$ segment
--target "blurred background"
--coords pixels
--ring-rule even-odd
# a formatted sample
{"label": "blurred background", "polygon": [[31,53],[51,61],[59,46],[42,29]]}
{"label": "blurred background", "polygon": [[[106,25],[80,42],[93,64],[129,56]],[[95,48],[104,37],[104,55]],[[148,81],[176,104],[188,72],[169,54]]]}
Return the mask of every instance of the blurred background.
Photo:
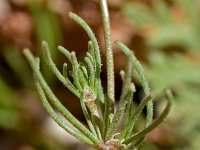
{"label": "blurred background", "polygon": [[[81,150],[89,148],[70,136],[57,126],[50,118],[42,106],[34,89],[33,83],[32,74],[27,62],[22,53],[23,48],[28,47],[36,55],[41,57],[42,71],[46,79],[53,90],[65,106],[78,118],[84,123],[85,121],[82,114],[78,100],[66,89],[58,81],[49,70],[44,61],[41,51],[41,41],[46,40],[50,45],[52,56],[59,69],[67,59],[57,51],[57,46],[61,45],[70,50],[76,51],[78,57],[81,61],[85,54],[87,47],[88,37],[81,28],[68,18],[69,11],[73,11],[82,17],[91,27],[95,33],[100,43],[102,57],[104,65],[102,71],[102,78],[105,90],[106,81],[105,58],[101,17],[98,0],[0,0],[0,150]],[[168,87],[172,89],[175,97],[173,109],[165,123],[150,134],[141,150],[200,150],[200,37],[200,0],[108,0],[109,5],[113,40],[120,40],[133,49],[137,57],[142,63],[154,94],[159,95],[163,89]],[[116,78],[116,99],[119,98],[121,87],[121,80],[119,76],[119,71],[126,65],[126,58],[114,45],[114,50]],[[140,83],[135,79],[137,91],[134,97],[134,101],[138,103],[143,94]],[[154,106],[155,118],[162,111],[163,105],[158,96]],[[142,116],[140,121],[137,125],[137,129],[143,128],[144,120]]]}

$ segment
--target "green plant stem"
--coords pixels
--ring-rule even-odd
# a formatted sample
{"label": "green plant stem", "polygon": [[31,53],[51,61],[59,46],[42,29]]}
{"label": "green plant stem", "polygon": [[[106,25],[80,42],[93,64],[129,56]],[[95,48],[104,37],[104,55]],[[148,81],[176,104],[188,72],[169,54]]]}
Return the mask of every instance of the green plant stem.
{"label": "green plant stem", "polygon": [[102,128],[102,124],[99,113],[97,104],[98,100],[97,99],[97,95],[90,87],[86,87],[83,91],[83,100],[89,110],[91,115],[91,119],[94,125],[94,127],[96,131],[98,138],[102,141],[101,131],[100,128]]}
{"label": "green plant stem", "polygon": [[73,116],[60,102],[49,87],[43,77],[41,73],[38,69],[34,58],[32,54],[31,54],[29,50],[25,49],[24,52],[25,55],[28,60],[31,67],[36,77],[36,78],[39,82],[44,90],[47,94],[48,97],[51,101],[54,106],[59,110],[68,121],[78,129],[86,136],[96,145],[99,145],[100,143],[100,142],[88,129]]}
{"label": "green plant stem", "polygon": [[110,103],[107,103],[111,106],[109,106],[111,113],[114,113],[115,94],[115,92],[114,69],[113,55],[112,46],[111,31],[110,27],[109,14],[108,10],[107,1],[105,0],[100,0],[101,13],[102,15],[104,31],[105,47],[106,53],[106,57],[107,75],[107,88],[108,100],[110,100]]}
{"label": "green plant stem", "polygon": [[92,133],[97,137],[97,134],[91,120],[91,118],[89,114],[85,105],[85,103],[83,97],[83,95],[80,101],[82,110],[88,125]]}
{"label": "green plant stem", "polygon": [[151,124],[143,130],[135,134],[130,137],[126,138],[123,142],[122,140],[122,143],[127,144],[131,143],[132,142],[137,139],[139,139],[145,136],[150,132],[160,125],[165,119],[169,113],[172,107],[173,98],[172,94],[170,90],[166,90],[165,95],[166,93],[167,103],[167,104],[164,110],[159,117],[152,122],[152,124]]}

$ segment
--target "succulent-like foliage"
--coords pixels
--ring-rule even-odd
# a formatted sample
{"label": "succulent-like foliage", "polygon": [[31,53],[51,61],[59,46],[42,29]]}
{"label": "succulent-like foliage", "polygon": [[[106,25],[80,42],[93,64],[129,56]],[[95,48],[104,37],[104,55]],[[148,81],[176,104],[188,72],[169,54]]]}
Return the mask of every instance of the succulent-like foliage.
{"label": "succulent-like foliage", "polygon": [[[72,71],[68,73],[67,64],[63,64],[63,74],[58,70],[51,57],[48,45],[45,41],[42,45],[47,64],[57,78],[74,94],[79,98],[81,107],[89,128],[86,127],[69,112],[67,108],[64,107],[49,87],[40,71],[39,58],[35,58],[30,52],[29,50],[25,49],[24,53],[28,60],[33,71],[37,91],[45,108],[52,118],[56,121],[59,126],[72,135],[84,142],[94,147],[94,148],[103,150],[112,149],[117,150],[138,148],[144,140],[146,135],[154,129],[165,119],[169,112],[172,104],[172,96],[169,90],[166,90],[167,106],[159,117],[153,121],[153,110],[152,97],[148,83],[145,78],[143,70],[139,62],[136,58],[131,50],[122,43],[116,40],[116,44],[127,57],[128,63],[125,71],[120,72],[123,83],[119,103],[116,110],[114,108],[115,99],[114,84],[114,69],[110,27],[108,9],[106,0],[101,0],[100,3],[104,25],[105,44],[107,63],[107,80],[108,90],[105,95],[103,90],[100,77],[101,67],[101,60],[99,46],[95,35],[85,21],[74,13],[70,13],[69,17],[79,24],[87,33],[90,39],[88,43],[88,51],[83,62],[79,62],[76,57],[75,52],[71,52],[60,46],[57,49],[67,57],[72,66]],[[135,91],[135,87],[133,81],[133,73],[134,69],[138,74],[145,93],[145,96],[133,114],[132,107],[133,103],[132,98]],[[143,130],[133,134],[134,125],[138,117],[147,104],[147,119],[145,128]],[[124,115],[124,126],[116,139],[116,130],[123,115]],[[53,108],[60,112],[69,122],[71,125],[66,124],[56,112]],[[72,76],[73,82],[68,78],[68,74]],[[76,129],[73,129],[69,126],[72,126]]]}

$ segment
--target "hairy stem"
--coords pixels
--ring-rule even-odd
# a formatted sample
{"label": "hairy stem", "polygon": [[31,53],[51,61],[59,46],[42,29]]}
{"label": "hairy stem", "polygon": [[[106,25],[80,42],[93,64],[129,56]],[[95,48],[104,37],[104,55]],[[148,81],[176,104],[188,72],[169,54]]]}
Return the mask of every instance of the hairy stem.
{"label": "hairy stem", "polygon": [[115,95],[115,87],[114,74],[114,70],[113,53],[112,48],[111,31],[110,27],[109,14],[108,10],[107,1],[105,0],[100,0],[101,11],[102,15],[104,30],[105,47],[106,51],[106,57],[107,75],[107,86],[108,100],[112,101],[108,104],[110,104],[110,107],[109,107],[113,114],[114,107]]}

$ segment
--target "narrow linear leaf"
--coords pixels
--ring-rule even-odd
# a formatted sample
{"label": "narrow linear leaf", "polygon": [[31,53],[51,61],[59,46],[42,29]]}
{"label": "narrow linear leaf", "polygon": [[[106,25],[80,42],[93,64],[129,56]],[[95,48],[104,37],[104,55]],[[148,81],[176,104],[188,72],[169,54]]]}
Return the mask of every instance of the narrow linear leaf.
{"label": "narrow linear leaf", "polygon": [[124,113],[125,107],[127,103],[126,95],[131,91],[134,92],[135,88],[133,83],[131,83],[132,75],[133,66],[131,61],[129,60],[131,59],[129,59],[127,67],[127,73],[125,74],[125,78],[123,82],[121,95],[120,98],[119,104],[117,108],[116,113],[114,115],[113,121],[112,121],[107,133],[106,134],[106,140],[109,140],[112,136],[114,133],[116,129],[120,119],[123,113]]}
{"label": "narrow linear leaf", "polygon": [[173,97],[171,92],[169,89],[165,91],[166,98],[167,100],[167,104],[164,110],[159,117],[155,119],[152,123],[153,124],[151,124],[143,130],[137,133],[130,137],[126,138],[123,142],[124,144],[128,144],[132,142],[137,139],[141,138],[145,136],[150,132],[159,126],[165,119],[169,113],[172,107]]}
{"label": "narrow linear leaf", "polygon": [[92,87],[95,91],[95,72],[94,67],[91,61],[88,57],[85,57],[85,61],[87,64],[88,69],[89,71],[88,70],[89,74],[89,79],[90,87]]}
{"label": "narrow linear leaf", "polygon": [[68,121],[78,129],[86,136],[96,145],[98,145],[100,142],[88,129],[73,116],[60,102],[57,98],[53,93],[52,91],[44,79],[41,73],[38,69],[37,65],[33,56],[28,49],[25,49],[24,52],[25,55],[34,73],[36,78],[39,82],[44,90],[47,94],[48,98],[50,99],[52,103],[62,114]]}
{"label": "narrow linear leaf", "polygon": [[82,18],[75,14],[71,12],[69,13],[69,17],[75,21],[77,23],[85,30],[92,42],[94,46],[95,58],[96,62],[95,60],[96,64],[96,77],[99,78],[100,78],[101,64],[100,52],[98,43],[96,38],[93,32],[89,26]]}
{"label": "narrow linear leaf", "polygon": [[141,113],[146,104],[151,100],[152,100],[152,97],[153,96],[149,95],[145,97],[141,102],[134,113],[131,117],[129,121],[129,124],[125,127],[124,128],[122,131],[119,139],[121,140],[128,137],[132,132],[135,122],[136,121],[138,117]]}
{"label": "narrow linear leaf", "polygon": [[81,93],[81,91],[82,91],[84,87],[81,86],[79,77],[78,73],[79,69],[79,65],[76,57],[75,52],[71,52],[71,57],[73,70],[72,74],[74,75],[72,75],[74,82],[74,83]]}
{"label": "narrow linear leaf", "polygon": [[61,46],[58,46],[58,50],[62,53],[63,53],[64,56],[68,58],[68,59],[72,64],[71,55],[71,54],[68,50]]}
{"label": "narrow linear leaf", "polygon": [[73,136],[81,140],[81,141],[93,146],[95,146],[93,142],[87,137],[81,133],[74,130],[62,121],[62,120],[56,113],[53,109],[48,102],[44,92],[40,84],[38,83],[40,82],[34,81],[37,83],[35,83],[37,91],[45,109],[46,109],[49,114],[57,124],[67,132]]}
{"label": "narrow linear leaf", "polygon": [[[120,47],[120,48],[124,53],[127,57],[131,57],[132,61],[133,64],[136,70],[136,72],[137,72],[141,83],[144,90],[144,92],[146,96],[150,94],[150,88],[145,76],[144,73],[143,69],[141,65],[134,55],[132,51],[125,45],[121,42],[119,41],[115,41],[116,45]],[[148,127],[151,123],[153,119],[153,102],[151,101],[149,101],[147,105],[147,115],[146,119],[147,118],[146,122],[145,127]]]}
{"label": "narrow linear leaf", "polygon": [[57,68],[52,59],[51,60],[51,56],[48,45],[47,43],[43,41],[42,44],[43,49],[45,57],[47,64],[52,71],[61,82],[73,93],[78,97],[80,97],[80,92],[71,84],[72,83],[68,81],[70,80],[66,80]]}

